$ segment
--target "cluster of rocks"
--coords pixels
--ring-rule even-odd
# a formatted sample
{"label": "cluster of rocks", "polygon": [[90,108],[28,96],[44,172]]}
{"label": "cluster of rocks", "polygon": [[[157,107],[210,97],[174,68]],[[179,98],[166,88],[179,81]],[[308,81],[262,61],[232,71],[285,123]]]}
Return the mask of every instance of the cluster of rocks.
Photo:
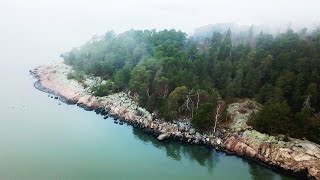
{"label": "cluster of rocks", "polygon": [[[66,64],[57,64],[59,65],[47,66],[41,66],[30,72],[35,77],[39,80],[33,84],[36,88],[42,91],[53,95],[63,102],[69,104],[74,104],[88,111],[94,111],[98,114],[102,115],[106,118],[110,116],[117,120],[119,120],[121,124],[126,123],[156,136],[158,140],[162,141],[168,139],[184,141],[190,143],[209,146],[218,149],[222,149],[222,139],[211,134],[203,134],[198,132],[193,128],[191,128],[189,120],[185,119],[172,122],[167,122],[162,119],[157,119],[151,114],[143,108],[139,107],[137,103],[132,100],[126,93],[118,93],[103,97],[95,97],[88,91],[88,87],[86,88],[74,84],[74,80],[69,80],[65,77],[71,69]],[[72,94],[70,91],[77,92]],[[72,86],[68,85],[72,83]]]}
{"label": "cluster of rocks", "polygon": [[250,109],[246,108],[248,103],[253,104],[250,100],[245,100],[245,101],[232,104],[228,109],[228,114],[234,120],[229,127],[229,131],[233,135],[225,136],[223,139],[225,149],[229,152],[237,155],[251,158],[274,168],[279,168],[287,171],[304,178],[307,176],[311,179],[320,179],[320,145],[311,142],[306,140],[302,140],[291,138],[285,141],[284,135],[274,136],[264,134],[254,130],[246,124],[250,114],[257,109]]}
{"label": "cluster of rocks", "polygon": [[68,104],[75,104],[89,111],[93,111],[104,116],[104,118],[113,117],[116,123],[122,124],[125,123],[131,125],[155,136],[161,141],[168,140],[175,140],[184,141],[188,143],[203,145],[230,153],[250,158],[281,169],[288,170],[296,174],[302,174],[311,178],[320,179],[320,146],[311,142],[304,140],[290,139],[290,142],[285,142],[276,137],[263,134],[253,130],[246,123],[250,114],[258,110],[258,106],[253,101],[247,100],[231,104],[227,110],[229,118],[232,118],[232,123],[220,131],[219,135],[211,133],[201,133],[192,128],[188,120],[180,120],[169,122],[157,118],[143,108],[139,107],[137,103],[130,98],[128,94],[122,92],[103,97],[96,97],[91,94],[88,87],[84,87],[79,83],[71,79],[67,79],[67,73],[71,71],[71,67],[64,64],[58,64],[50,66],[41,66],[29,72],[39,80],[33,85],[38,89],[59,98],[59,100]]}

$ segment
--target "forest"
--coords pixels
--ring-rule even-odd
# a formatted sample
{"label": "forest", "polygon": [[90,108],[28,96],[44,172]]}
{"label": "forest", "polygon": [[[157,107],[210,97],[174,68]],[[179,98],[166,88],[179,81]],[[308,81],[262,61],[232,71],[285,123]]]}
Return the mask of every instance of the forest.
{"label": "forest", "polygon": [[82,46],[61,55],[66,64],[73,66],[75,72],[68,74],[68,78],[73,78],[81,82],[85,74],[100,77],[104,80],[92,88],[93,93],[98,96],[105,96],[111,93],[126,91],[143,107],[168,121],[179,118],[191,118],[194,126],[198,129],[204,131],[212,129],[215,124],[214,117],[223,118],[223,113],[218,115],[217,108],[225,109],[224,102],[230,102],[236,99],[254,99],[263,105],[258,113],[251,116],[249,123],[258,131],[274,135],[281,134],[297,138],[304,138],[314,142],[320,143],[320,29],[309,31],[305,28],[296,32],[289,28],[286,32],[275,34],[269,34],[264,32],[254,33],[251,27],[246,33],[233,33],[229,28],[224,32],[213,32],[210,37],[194,38],[181,31],[173,30],[130,30],[120,34],[116,34],[111,31],[102,36],[96,36]]}

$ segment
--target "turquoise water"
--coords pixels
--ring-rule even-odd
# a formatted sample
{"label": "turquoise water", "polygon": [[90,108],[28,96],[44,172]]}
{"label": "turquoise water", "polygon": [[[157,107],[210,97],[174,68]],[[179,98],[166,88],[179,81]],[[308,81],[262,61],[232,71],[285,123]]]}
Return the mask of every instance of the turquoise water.
{"label": "turquoise water", "polygon": [[106,120],[92,112],[87,112],[77,107],[63,104],[59,105],[60,101],[49,98],[45,93],[36,90],[33,86],[34,79],[28,75],[28,71],[34,64],[26,66],[17,64],[3,63],[0,75],[0,79],[4,86],[1,87],[0,104],[1,113],[0,120],[0,180],[13,179],[23,180],[68,179],[84,180],[93,179],[188,179],[290,179],[291,178],[272,171],[258,164],[233,156],[228,156],[223,153],[201,147],[175,143],[163,143],[158,141],[153,137],[129,126],[114,124],[110,118]]}

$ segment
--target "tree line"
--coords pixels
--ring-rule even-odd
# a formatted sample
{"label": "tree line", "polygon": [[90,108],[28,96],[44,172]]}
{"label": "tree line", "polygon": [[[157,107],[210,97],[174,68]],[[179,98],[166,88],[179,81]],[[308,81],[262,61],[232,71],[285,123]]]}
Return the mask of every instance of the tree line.
{"label": "tree line", "polygon": [[[202,130],[210,130],[215,124],[214,117],[223,118],[223,110],[225,106],[221,106],[222,100],[230,100],[236,98],[255,98],[258,102],[263,104],[261,111],[251,117],[250,124],[259,131],[271,134],[286,134],[292,137],[306,138],[315,142],[320,142],[320,116],[319,112],[320,104],[320,28],[309,33],[306,28],[298,32],[289,29],[285,32],[275,35],[265,33],[253,34],[251,28],[243,38],[236,38],[229,29],[225,33],[213,32],[212,37],[199,40],[195,40],[184,32],[173,30],[131,30],[117,35],[112,32],[108,32],[103,36],[94,38],[79,48],[73,49],[69,52],[61,55],[64,59],[65,63],[71,65],[77,72],[101,77],[106,81],[92,88],[94,95],[103,96],[116,92],[128,91],[139,104],[149,110],[168,120],[184,117],[193,118],[192,122],[195,127]],[[218,104],[221,112],[217,111]]]}

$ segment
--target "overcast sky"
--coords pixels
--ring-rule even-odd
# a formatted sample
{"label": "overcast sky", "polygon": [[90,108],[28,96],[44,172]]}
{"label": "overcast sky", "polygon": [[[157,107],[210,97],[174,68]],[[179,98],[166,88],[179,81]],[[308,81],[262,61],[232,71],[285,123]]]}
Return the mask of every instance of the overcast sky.
{"label": "overcast sky", "polygon": [[87,40],[95,34],[99,35],[109,30],[120,32],[133,28],[138,29],[156,29],[173,28],[180,29],[188,33],[192,33],[194,29],[200,26],[217,23],[228,22],[242,24],[286,24],[290,23],[308,25],[319,22],[320,18],[320,0],[0,0],[0,47],[6,46],[7,51],[13,47],[7,45],[12,42],[16,47],[19,43],[21,48],[55,48],[55,52],[62,51],[81,44]]}

